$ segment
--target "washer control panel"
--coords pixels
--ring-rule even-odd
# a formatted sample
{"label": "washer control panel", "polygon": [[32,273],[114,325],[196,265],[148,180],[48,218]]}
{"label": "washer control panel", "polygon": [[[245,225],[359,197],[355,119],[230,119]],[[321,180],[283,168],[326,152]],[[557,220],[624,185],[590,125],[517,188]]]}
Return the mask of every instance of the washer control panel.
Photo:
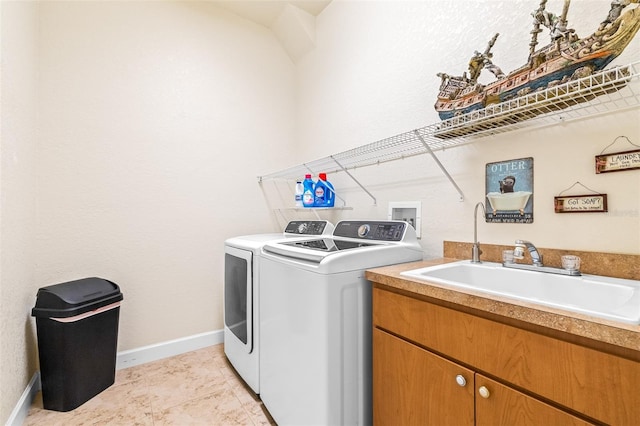
{"label": "washer control panel", "polygon": [[328,221],[290,221],[287,225],[284,231],[285,234],[308,235],[318,235],[331,234],[332,228]]}
{"label": "washer control panel", "polygon": [[334,236],[363,239],[385,241],[402,241],[407,224],[401,221],[376,221],[372,222],[366,221],[342,221],[337,224],[333,234]]}

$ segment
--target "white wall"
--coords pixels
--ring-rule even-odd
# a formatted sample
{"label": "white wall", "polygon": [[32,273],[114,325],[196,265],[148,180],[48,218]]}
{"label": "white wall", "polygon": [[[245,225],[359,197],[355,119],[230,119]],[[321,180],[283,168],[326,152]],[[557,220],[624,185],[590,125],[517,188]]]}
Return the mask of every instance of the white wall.
{"label": "white wall", "polygon": [[41,140],[39,154],[38,279],[43,285],[93,275],[109,278],[119,284],[124,294],[119,337],[120,351],[222,328],[223,240],[229,236],[271,228],[270,216],[256,182],[257,170],[267,164],[281,165],[293,138],[293,65],[271,32],[204,3],[155,2],[46,2],[41,5]]}
{"label": "white wall", "polygon": [[2,307],[0,321],[2,333],[2,408],[0,420],[3,424],[36,369],[35,322],[29,315],[39,287],[89,276],[101,276],[119,284],[124,295],[120,319],[119,352],[222,328],[223,241],[230,236],[278,230],[271,211],[267,207],[256,177],[268,167],[281,168],[292,163],[295,106],[294,65],[271,31],[204,2],[2,2],[2,228]]}
{"label": "white wall", "polygon": [[0,134],[0,363],[0,423],[4,424],[35,368],[36,349],[34,341],[35,335],[29,316],[36,290],[34,245],[35,241],[35,189],[37,121],[37,7],[32,2],[2,2],[0,26],[1,83],[0,90],[1,129]]}
{"label": "white wall", "polygon": [[[303,58],[298,67],[298,77],[301,81],[298,114],[299,140],[305,141],[300,161],[309,161],[440,121],[433,107],[440,81],[436,73],[462,74],[474,50],[482,51],[496,31],[500,35],[493,49],[494,63],[508,72],[527,62],[531,12],[539,6],[539,0],[497,1],[362,1],[334,0],[317,19],[316,49]],[[516,239],[530,239],[540,247],[546,247],[640,254],[640,170],[594,175],[594,158],[619,135],[625,135],[640,146],[639,110],[630,111],[527,132],[523,131],[486,138],[476,143],[436,153],[463,192],[466,200],[460,203],[457,192],[428,155],[356,170],[351,173],[378,198],[377,205],[342,173],[329,177],[354,209],[326,215],[333,218],[387,218],[388,201],[422,201],[422,243],[427,257],[442,255],[442,240],[469,241],[473,240],[473,206],[485,198],[485,163],[527,157],[534,157],[534,224],[486,224],[480,217],[479,238],[484,243],[511,244]],[[552,198],[577,181],[609,196],[609,213],[579,214],[555,214]],[[609,1],[573,1],[568,16],[579,36],[589,35],[608,14]],[[626,64],[640,60],[640,39],[638,35],[614,64]],[[562,0],[548,1],[547,9],[559,14],[562,9]],[[625,140],[613,146],[619,151],[633,149]],[[577,186],[569,194],[589,192]],[[546,32],[539,35],[542,42],[547,43]]]}

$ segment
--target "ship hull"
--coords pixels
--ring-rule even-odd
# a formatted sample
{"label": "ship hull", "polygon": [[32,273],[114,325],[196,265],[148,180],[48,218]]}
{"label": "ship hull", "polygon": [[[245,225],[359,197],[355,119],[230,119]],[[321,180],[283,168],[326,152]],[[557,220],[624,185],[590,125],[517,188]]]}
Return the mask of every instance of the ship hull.
{"label": "ship hull", "polygon": [[435,107],[441,121],[482,109],[491,104],[503,102],[577,78],[603,69],[622,52],[640,29],[640,8],[635,8],[627,11],[614,22],[598,30],[593,34],[582,39],[561,42],[559,47],[553,42],[531,55],[530,62],[538,65],[527,64],[506,76],[485,86],[480,84],[470,85],[461,77],[448,77],[443,80]]}
{"label": "ship hull", "polygon": [[[537,74],[536,78],[526,78],[526,82],[518,85],[513,83],[509,85],[506,79],[504,85],[510,86],[512,88],[499,91],[490,103],[498,103],[513,99],[519,96],[518,93],[524,91],[528,93],[547,88],[551,84],[555,82],[561,82],[566,78],[570,78],[577,70],[585,67],[589,67],[593,70],[600,70],[607,66],[618,55],[609,55],[603,58],[582,61],[564,65],[559,69],[545,73],[537,72],[537,70],[517,74],[512,77],[512,81],[517,81],[523,78],[527,74]],[[457,115],[469,113],[476,110],[482,109],[489,105],[487,93],[495,88],[489,86],[487,92],[459,98],[453,102],[454,107],[447,109],[442,109],[438,111],[439,116],[441,120],[450,119]],[[439,102],[447,103],[452,102],[445,99],[439,99]]]}

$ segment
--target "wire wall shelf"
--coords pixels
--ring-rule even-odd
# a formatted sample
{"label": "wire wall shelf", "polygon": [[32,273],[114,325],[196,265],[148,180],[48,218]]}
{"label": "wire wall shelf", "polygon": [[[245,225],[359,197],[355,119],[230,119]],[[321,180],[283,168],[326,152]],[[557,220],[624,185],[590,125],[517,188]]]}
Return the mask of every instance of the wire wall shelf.
{"label": "wire wall shelf", "polygon": [[298,180],[307,173],[330,172],[346,172],[355,181],[349,170],[424,154],[431,154],[438,165],[451,181],[462,197],[462,194],[433,152],[477,141],[490,136],[522,129],[533,129],[583,118],[640,107],[640,60],[630,64],[600,71],[589,76],[559,84],[554,86],[461,115],[323,158],[258,177],[259,181],[270,179]]}

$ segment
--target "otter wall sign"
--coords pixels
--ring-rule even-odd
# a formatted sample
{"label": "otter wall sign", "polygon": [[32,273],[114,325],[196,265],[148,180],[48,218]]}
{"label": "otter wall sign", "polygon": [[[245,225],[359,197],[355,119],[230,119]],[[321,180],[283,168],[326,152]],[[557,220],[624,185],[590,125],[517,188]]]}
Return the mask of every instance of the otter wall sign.
{"label": "otter wall sign", "polygon": [[486,222],[499,223],[533,223],[533,158],[529,157],[486,164]]}

